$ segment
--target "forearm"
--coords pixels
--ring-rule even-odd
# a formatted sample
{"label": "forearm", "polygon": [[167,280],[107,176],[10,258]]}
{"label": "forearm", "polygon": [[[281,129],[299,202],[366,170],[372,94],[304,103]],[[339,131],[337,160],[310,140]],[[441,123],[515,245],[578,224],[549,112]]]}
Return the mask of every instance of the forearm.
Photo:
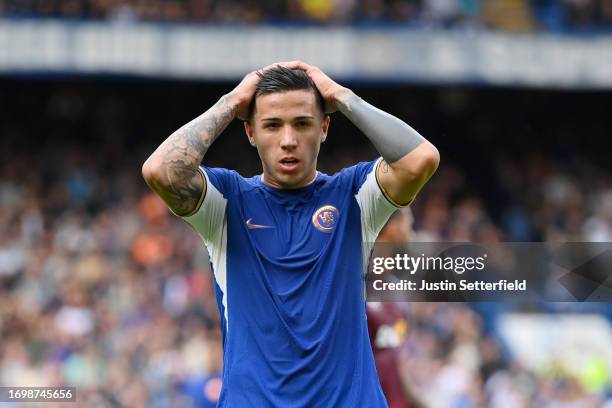
{"label": "forearm", "polygon": [[408,205],[414,198],[418,192],[434,173],[439,165],[439,153],[436,148],[411,127],[399,119],[367,103],[344,87],[335,96],[336,105],[341,112],[367,136],[384,159],[383,164],[376,169],[377,180],[384,194],[395,204],[399,206]]}
{"label": "forearm", "polygon": [[401,120],[373,106],[366,102],[349,90],[347,88],[339,94],[336,100],[336,104],[339,110],[368,137],[385,161],[391,165],[399,160],[414,150],[426,140],[418,132]]}
{"label": "forearm", "polygon": [[236,107],[229,95],[225,95],[216,104],[201,115],[184,125],[169,136],[146,161],[143,166],[143,175],[147,183],[168,205],[176,214],[183,215],[188,213],[195,208],[205,187],[205,183],[198,168],[209,147],[234,118]]}

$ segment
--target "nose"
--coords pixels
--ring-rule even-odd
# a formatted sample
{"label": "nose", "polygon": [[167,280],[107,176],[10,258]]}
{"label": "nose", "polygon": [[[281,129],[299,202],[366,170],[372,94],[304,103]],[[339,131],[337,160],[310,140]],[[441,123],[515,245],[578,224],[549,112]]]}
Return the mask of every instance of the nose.
{"label": "nose", "polygon": [[287,150],[292,150],[296,148],[298,141],[296,133],[290,125],[285,125],[282,130],[281,135],[280,144],[282,149]]}

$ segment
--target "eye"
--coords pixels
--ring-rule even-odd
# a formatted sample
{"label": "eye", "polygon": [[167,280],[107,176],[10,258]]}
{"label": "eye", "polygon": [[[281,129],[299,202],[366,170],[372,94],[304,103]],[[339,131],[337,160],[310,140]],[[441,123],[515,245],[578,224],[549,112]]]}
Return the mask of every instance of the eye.
{"label": "eye", "polygon": [[310,125],[310,123],[306,121],[301,121],[296,123],[296,127],[306,127]]}
{"label": "eye", "polygon": [[275,122],[269,122],[264,125],[264,128],[277,128],[281,125],[279,123]]}

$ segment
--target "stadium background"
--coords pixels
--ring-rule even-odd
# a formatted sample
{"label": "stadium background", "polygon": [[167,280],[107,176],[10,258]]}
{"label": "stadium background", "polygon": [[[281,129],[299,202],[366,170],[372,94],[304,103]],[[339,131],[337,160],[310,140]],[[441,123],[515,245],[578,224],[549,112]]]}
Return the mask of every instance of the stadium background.
{"label": "stadium background", "polygon": [[[442,166],[414,203],[414,239],[422,241],[612,241],[612,165],[610,161],[612,63],[609,31],[612,26],[611,0],[572,0],[272,1],[0,0],[0,385],[68,384],[77,386],[81,406],[207,406],[201,395],[214,395],[220,363],[219,327],[206,253],[194,232],[173,216],[147,188],[139,173],[143,161],[168,134],[213,104],[249,70],[276,60],[298,58],[317,64],[371,103],[406,120],[440,148]],[[608,303],[415,303],[401,305],[408,323],[401,351],[401,364],[432,407],[612,407],[612,306]],[[337,113],[320,156],[319,169],[328,173],[377,156],[369,141]],[[213,146],[205,159],[209,165],[233,168],[245,176],[260,172],[260,162],[235,121]],[[183,64],[172,64],[174,39],[182,48]]]}

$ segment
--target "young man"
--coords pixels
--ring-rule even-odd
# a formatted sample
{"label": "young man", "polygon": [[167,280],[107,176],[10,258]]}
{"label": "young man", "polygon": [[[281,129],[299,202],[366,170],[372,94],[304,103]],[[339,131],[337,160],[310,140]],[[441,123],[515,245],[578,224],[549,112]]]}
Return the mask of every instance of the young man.
{"label": "young man", "polygon": [[[436,148],[401,120],[373,107],[314,67],[299,61],[275,64],[247,75],[238,86],[203,114],[180,128],[161,144],[143,166],[143,176],[151,188],[160,195],[174,213],[182,217],[202,236],[210,254],[216,285],[216,295],[222,323],[224,354],[223,386],[219,407],[385,407],[386,403],[380,387],[369,342],[364,299],[363,276],[372,243],[391,214],[399,207],[408,205],[437,168],[439,157]],[[333,176],[316,172],[320,144],[326,139],[330,118],[327,114],[339,109],[370,139],[382,156],[379,160],[350,167]],[[256,147],[262,162],[263,174],[247,179],[228,169],[199,167],[204,155],[211,144],[234,118],[242,119],[250,143]]]}

